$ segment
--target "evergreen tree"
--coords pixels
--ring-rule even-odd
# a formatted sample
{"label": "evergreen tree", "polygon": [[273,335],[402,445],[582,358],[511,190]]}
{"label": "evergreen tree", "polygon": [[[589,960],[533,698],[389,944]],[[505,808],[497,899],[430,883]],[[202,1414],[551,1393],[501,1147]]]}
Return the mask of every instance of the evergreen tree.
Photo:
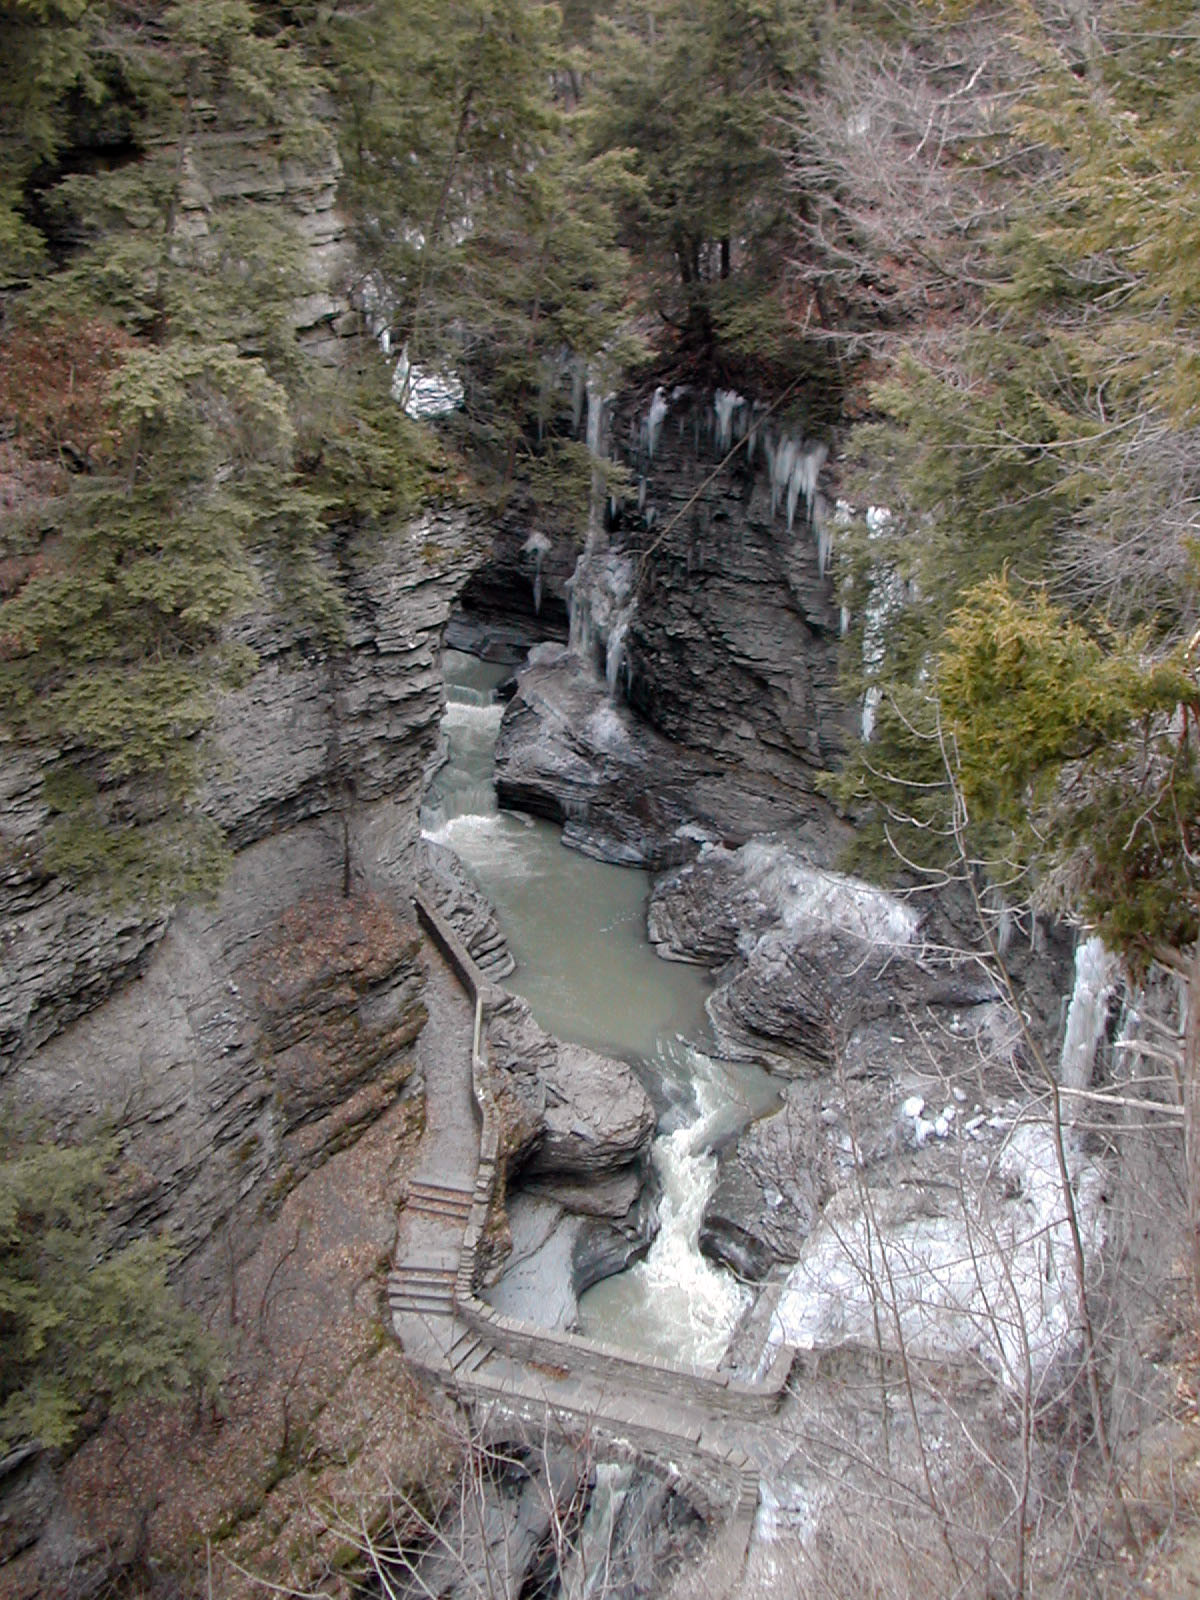
{"label": "evergreen tree", "polygon": [[519,467],[524,481],[541,483],[550,502],[561,497],[564,485],[586,482],[570,445],[546,429],[562,400],[565,361],[605,351],[619,365],[625,318],[625,262],[615,243],[609,200],[612,164],[585,159],[556,9],[530,0],[472,0],[447,7],[379,0],[364,11],[330,20],[327,50],[343,97],[348,190],[359,216],[359,251],[369,276],[363,290],[390,342],[411,365],[463,386],[463,404],[449,425],[479,482],[509,488]]}
{"label": "evergreen tree", "polygon": [[105,1208],[120,1177],[113,1146],[102,1141],[75,1148],[19,1139],[10,1125],[0,1148],[0,1455],[28,1442],[53,1447],[72,1443],[84,1415],[98,1403],[118,1406],[138,1397],[178,1393],[211,1370],[212,1354],[207,1340],[180,1307],[165,1279],[171,1252],[162,1241],[143,1239],[115,1250],[106,1235]]}
{"label": "evergreen tree", "polygon": [[[65,177],[42,204],[62,235],[77,241],[66,263],[25,294],[8,321],[1,388],[18,453],[59,465],[58,492],[33,518],[14,517],[3,530],[11,577],[0,614],[0,697],[13,732],[62,753],[47,799],[46,866],[73,881],[150,903],[213,886],[223,859],[222,839],[187,803],[206,759],[202,740],[219,686],[238,681],[251,663],[223,643],[222,626],[257,595],[259,563],[276,552],[296,570],[322,528],[323,495],[294,472],[294,400],[305,389],[291,312],[302,283],[298,244],[285,222],[270,224],[248,203],[206,197],[196,167],[207,140],[225,128],[259,141],[265,159],[303,155],[321,137],[310,114],[318,79],[283,39],[262,35],[256,14],[239,0],[202,5],[183,4],[108,33],[90,57],[103,72],[132,157],[114,167]],[[76,392],[76,373],[91,407],[47,419],[46,393]]]}
{"label": "evergreen tree", "polygon": [[699,5],[673,0],[641,0],[614,8],[597,25],[592,133],[598,149],[628,151],[631,174],[625,205],[626,238],[651,289],[654,309],[685,347],[710,361],[719,343],[732,350],[774,359],[795,353],[796,335],[782,290],[787,234],[782,157],[784,97],[815,65],[815,46],[806,15],[790,0],[705,0]]}

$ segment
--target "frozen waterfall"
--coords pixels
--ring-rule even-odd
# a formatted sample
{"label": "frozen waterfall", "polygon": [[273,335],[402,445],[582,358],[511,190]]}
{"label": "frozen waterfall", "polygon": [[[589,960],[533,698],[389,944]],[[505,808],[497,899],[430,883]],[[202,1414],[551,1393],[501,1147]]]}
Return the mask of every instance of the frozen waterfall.
{"label": "frozen waterfall", "polygon": [[1107,1030],[1109,1006],[1120,986],[1120,964],[1097,935],[1080,942],[1075,953],[1075,980],[1060,1057],[1059,1081],[1066,1088],[1087,1088],[1092,1081],[1097,1051]]}

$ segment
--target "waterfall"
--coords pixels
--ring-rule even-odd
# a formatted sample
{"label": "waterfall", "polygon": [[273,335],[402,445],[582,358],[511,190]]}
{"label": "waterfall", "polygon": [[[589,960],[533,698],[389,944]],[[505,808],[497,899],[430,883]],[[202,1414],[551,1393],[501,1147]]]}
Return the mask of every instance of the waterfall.
{"label": "waterfall", "polygon": [[681,1078],[690,1083],[696,1106],[695,1118],[656,1139],[651,1153],[661,1183],[660,1229],[645,1259],[619,1276],[594,1287],[584,1299],[586,1329],[596,1308],[603,1308],[605,1320],[639,1331],[638,1344],[650,1344],[654,1354],[703,1364],[717,1361],[750,1295],[730,1274],[710,1263],[697,1249],[703,1212],[717,1180],[717,1156],[711,1151],[714,1140],[727,1126],[738,1094],[726,1071],[700,1050],[677,1039],[674,1050],[681,1055]]}
{"label": "waterfall", "polygon": [[1059,1079],[1064,1087],[1085,1088],[1092,1082],[1096,1053],[1107,1029],[1109,1005],[1120,985],[1120,967],[1117,959],[1096,935],[1078,945],[1075,954],[1075,980],[1060,1058]]}
{"label": "waterfall", "polygon": [[605,475],[602,464],[606,452],[607,434],[606,424],[608,406],[611,396],[606,393],[599,368],[594,363],[587,367],[586,386],[587,415],[586,442],[592,463],[592,476],[585,550],[597,547],[604,542],[604,510],[606,495]]}

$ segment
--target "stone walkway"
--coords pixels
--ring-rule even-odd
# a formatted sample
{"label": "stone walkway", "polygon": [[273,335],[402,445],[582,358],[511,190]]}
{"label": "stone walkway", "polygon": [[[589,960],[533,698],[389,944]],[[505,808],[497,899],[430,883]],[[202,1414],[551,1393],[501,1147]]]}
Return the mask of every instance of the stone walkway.
{"label": "stone walkway", "polygon": [[761,1471],[777,1464],[787,1444],[770,1424],[787,1376],[787,1359],[760,1385],[741,1384],[715,1372],[695,1372],[503,1318],[474,1294],[474,1242],[492,1199],[493,1162],[480,1163],[480,1140],[489,1111],[477,1101],[473,1052],[476,995],[486,994],[489,983],[430,904],[421,898],[417,910],[426,929],[431,1025],[423,1036],[428,1120],[418,1168],[410,1180],[388,1289],[394,1329],[408,1357],[461,1399],[584,1444],[596,1437],[670,1465],[702,1500],[732,1512],[728,1533],[744,1553],[752,1527]]}

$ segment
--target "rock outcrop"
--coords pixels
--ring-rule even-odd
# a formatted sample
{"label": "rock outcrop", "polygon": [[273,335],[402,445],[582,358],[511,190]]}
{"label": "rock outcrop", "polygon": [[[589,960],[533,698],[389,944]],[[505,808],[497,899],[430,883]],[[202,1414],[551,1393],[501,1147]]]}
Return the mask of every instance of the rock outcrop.
{"label": "rock outcrop", "polygon": [[504,510],[492,525],[490,558],[467,580],[447,641],[486,660],[519,663],[532,643],[543,641],[566,642],[569,629],[569,586],[580,548],[579,536],[540,526],[532,510],[519,501]]}
{"label": "rock outcrop", "polygon": [[496,1306],[550,1327],[574,1328],[578,1318],[578,1296],[594,1283],[645,1255],[658,1229],[656,1195],[646,1156],[657,1123],[652,1102],[628,1065],[577,1044],[558,1041],[539,1027],[524,1000],[512,996],[492,1013],[488,1025],[488,1041],[506,1137],[508,1172],[507,1207],[513,1245],[500,1279],[488,1294]]}
{"label": "rock outcrop", "polygon": [[377,896],[323,897],[289,908],[274,939],[252,959],[245,978],[252,990],[258,1022],[257,1055],[271,1088],[271,1098],[285,1152],[309,1155],[327,1152],[381,1112],[411,1077],[414,1065],[409,1049],[429,1016],[420,996],[425,981],[419,964],[420,934]]}
{"label": "rock outcrop", "polygon": [[544,645],[535,650],[506,709],[496,748],[495,782],[499,804],[550,818],[563,827],[563,842],[603,861],[661,869],[690,859],[704,841],[741,843],[756,833],[780,826],[793,814],[793,807],[770,796],[744,787],[737,771],[665,739],[618,702],[582,660],[560,646]]}
{"label": "rock outcrop", "polygon": [[421,887],[462,940],[476,964],[493,980],[503,979],[515,969],[515,959],[509,950],[494,909],[469,877],[457,855],[448,847],[426,837],[421,840],[418,862],[418,874]]}
{"label": "rock outcrop", "polygon": [[[737,396],[684,388],[627,394],[613,407],[605,401],[603,423],[587,430],[589,438],[611,440],[611,453],[632,475],[637,489],[594,520],[587,551],[571,571],[578,545],[555,532],[519,523],[496,530],[491,558],[471,582],[455,634],[472,648],[503,648],[497,629],[516,616],[523,641],[563,638],[562,598],[568,603],[572,646],[649,729],[667,739],[676,752],[669,767],[658,762],[636,785],[644,798],[672,788],[691,762],[716,785],[704,806],[729,820],[718,836],[741,838],[778,826],[832,827],[833,811],[814,790],[815,775],[833,764],[845,738],[849,716],[836,682],[841,619],[826,572],[830,515],[815,485],[828,450],[810,441],[802,449],[779,423]],[[756,445],[721,465],[732,440],[733,417],[741,434],[757,418]],[[804,505],[778,475],[785,463],[804,486]],[[599,801],[592,802],[592,827],[578,835],[603,840]],[[660,799],[667,819],[676,811],[677,794],[664,792]],[[582,414],[557,419],[560,428],[582,429]],[[526,804],[514,787],[511,804]],[[531,604],[536,586],[541,612]]]}
{"label": "rock outcrop", "polygon": [[699,389],[662,397],[667,407],[652,454],[644,425],[654,401],[640,402],[617,416],[613,435],[644,479],[640,514],[624,513],[613,538],[622,541],[626,519],[640,578],[624,644],[629,701],[658,731],[690,748],[718,757],[740,773],[743,786],[788,798],[796,820],[804,816],[828,816],[829,808],[813,794],[813,777],[833,763],[844,742],[846,721],[837,679],[839,617],[819,544],[802,507],[789,517],[765,446],[770,440],[787,449],[782,433],[764,422],[757,450],[743,451],[719,468],[731,441],[723,434],[714,396]]}
{"label": "rock outcrop", "polygon": [[763,1280],[775,1265],[794,1262],[817,1217],[823,1196],[820,1174],[819,1123],[813,1117],[808,1095],[788,1096],[779,1112],[755,1122],[719,1153],[717,1182],[705,1206],[699,1237],[700,1250],[709,1258],[731,1268],[742,1280]]}
{"label": "rock outcrop", "polygon": [[881,1023],[903,1032],[906,1019],[933,1007],[950,1013],[993,1005],[999,993],[995,981],[969,953],[956,962],[932,958],[921,942],[921,919],[908,901],[815,863],[807,850],[793,840],[756,840],[736,851],[709,847],[698,860],[657,881],[647,917],[651,940],[669,958],[720,966],[720,977],[707,1006],[722,1052],[731,1058],[756,1060],[787,1076],[851,1064],[854,1071],[869,1070]]}

